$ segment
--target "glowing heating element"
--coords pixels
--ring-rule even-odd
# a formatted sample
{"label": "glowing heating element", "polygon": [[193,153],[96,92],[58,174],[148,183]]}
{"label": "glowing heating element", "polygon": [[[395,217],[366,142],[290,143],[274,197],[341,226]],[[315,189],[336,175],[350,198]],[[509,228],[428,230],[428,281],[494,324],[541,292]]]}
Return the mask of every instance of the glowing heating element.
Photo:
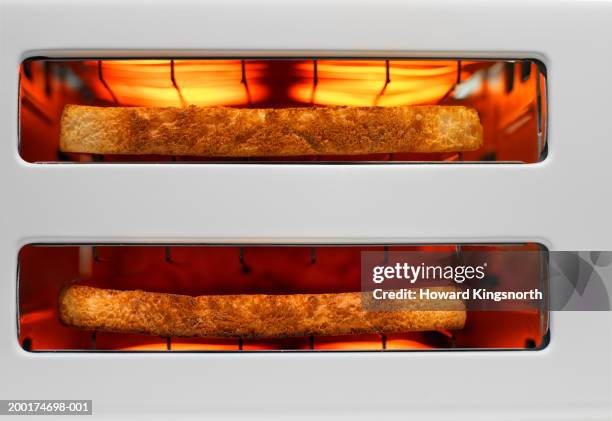
{"label": "glowing heating element", "polygon": [[[419,331],[374,332],[369,334],[288,336],[279,338],[245,337],[223,333],[225,337],[202,337],[158,336],[147,333],[120,331],[121,327],[92,329],[63,323],[58,310],[61,292],[72,285],[89,287],[108,299],[105,291],[138,291],[142,295],[151,293],[217,297],[260,294],[270,297],[298,294],[341,294],[360,291],[363,256],[369,253],[392,256],[397,252],[419,253],[425,259],[437,259],[441,256],[453,260],[462,255],[486,255],[490,263],[482,285],[498,284],[500,288],[519,287],[522,282],[546,285],[541,268],[540,245],[531,243],[519,245],[447,245],[425,246],[406,245],[376,246],[371,245],[235,246],[191,245],[87,245],[75,246],[53,245],[28,245],[22,248],[19,257],[18,302],[19,343],[28,351],[183,351],[187,352],[270,351],[388,351],[478,349],[540,349],[547,345],[548,317],[547,308],[523,308],[503,307],[480,310],[468,308],[459,329],[423,329]],[[262,314],[243,321],[247,323],[269,316]],[[226,314],[231,321],[241,311],[236,308],[236,314]],[[326,331],[334,330],[334,326],[326,326]],[[93,312],[92,317],[103,317]]]}
{"label": "glowing heating element", "polygon": [[459,71],[468,80],[479,66],[474,63],[451,61],[409,61],[395,60],[375,61],[317,60],[312,62],[300,63],[297,67],[298,73],[304,81],[291,88],[290,95],[298,101],[324,105],[379,106],[396,106],[422,104],[437,104],[451,93],[457,83],[461,83]]}
{"label": "glowing heating element", "polygon": [[100,99],[116,105],[178,107],[188,105],[210,106],[215,105],[243,105],[264,100],[267,96],[267,88],[257,83],[266,68],[266,63],[244,63],[239,60],[109,60],[105,61],[86,61],[78,63],[77,72],[91,78],[97,77],[101,82],[92,85],[96,96]]}
{"label": "glowing heating element", "polygon": [[[500,162],[533,163],[546,158],[546,70],[541,63],[531,60],[485,60],[341,59],[316,58],[308,59],[167,59],[64,60],[36,59],[23,61],[20,71],[20,154],[27,162],[182,162],[303,162]],[[59,145],[62,111],[67,104],[106,107],[200,107],[221,106],[247,108],[292,108],[346,106],[373,107],[397,107],[423,105],[465,106],[477,111],[483,131],[484,144],[476,150],[418,153],[393,150],[383,153],[348,153],[330,155],[310,154],[295,156],[209,156],[85,153],[61,152]]]}

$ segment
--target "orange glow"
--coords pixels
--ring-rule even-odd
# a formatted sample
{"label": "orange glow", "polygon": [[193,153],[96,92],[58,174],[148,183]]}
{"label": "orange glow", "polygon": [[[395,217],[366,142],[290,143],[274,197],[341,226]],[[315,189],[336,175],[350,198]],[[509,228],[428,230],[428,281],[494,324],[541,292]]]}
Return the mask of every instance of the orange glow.
{"label": "orange glow", "polygon": [[391,350],[419,350],[436,349],[433,347],[421,342],[415,340],[405,339],[395,339],[395,340],[387,342],[387,346],[386,349]]}
{"label": "orange glow", "polygon": [[245,62],[245,82],[243,84],[241,60],[105,60],[103,61],[86,61],[81,63],[81,71],[100,80],[92,86],[97,97],[111,103],[124,106],[150,106],[221,105],[245,105],[251,102],[263,100],[267,95],[267,89],[257,82],[265,68],[265,64]]}
{"label": "orange glow", "polygon": [[35,311],[22,315],[20,319],[21,323],[28,324],[32,324],[43,323],[47,320],[51,319],[55,316],[55,312],[50,309],[48,310],[43,310]]}
{"label": "orange glow", "polygon": [[[457,79],[457,61],[425,61],[421,60],[411,61],[389,61],[389,78],[387,82],[387,62],[383,60],[318,60],[317,65],[317,84],[314,83],[315,71],[314,62],[302,63],[298,65],[298,71],[303,80],[291,88],[290,94],[293,99],[302,102],[326,105],[377,106],[393,106],[437,103],[452,89]],[[468,78],[473,68],[468,64],[462,64],[462,73]]]}
{"label": "orange glow", "polygon": [[[180,100],[177,92],[173,87],[170,77],[170,62],[166,60],[158,60],[112,61],[101,61],[101,76],[108,88],[102,83],[95,84],[96,95],[110,102],[117,100],[118,105],[135,105],[150,106],[154,105],[165,106],[180,106]],[[98,71],[98,61],[88,61],[83,64],[91,69],[92,73]]]}
{"label": "orange glow", "polygon": [[419,349],[423,350],[436,348],[435,344],[440,342],[440,346],[449,347],[449,340],[440,332],[433,332],[436,336],[435,340],[428,340],[425,332],[409,332],[411,333],[397,334],[388,334],[386,338],[386,349],[391,350]]}
{"label": "orange glow", "polygon": [[[92,270],[88,275],[82,270],[83,246],[25,246],[20,253],[19,304],[19,341],[25,349],[36,351],[54,350],[189,351],[343,350],[414,350],[462,348],[520,348],[541,346],[546,322],[538,311],[468,311],[466,328],[454,332],[442,331],[363,335],[296,337],[277,339],[201,338],[170,338],[123,333],[99,332],[68,327],[61,324],[57,312],[57,298],[61,287],[75,279],[80,279],[82,283],[107,288],[131,290],[135,289],[192,295],[252,293],[313,293],[357,291],[360,287],[360,260],[362,251],[383,251],[383,246],[318,246],[313,257],[313,247],[254,246],[241,248],[232,246],[171,246],[168,260],[164,246],[97,246],[95,260],[92,253],[84,253],[92,262]],[[489,261],[490,269],[501,282],[518,282],[540,276],[540,265],[535,254],[517,264],[515,253],[501,253]],[[398,245],[389,247],[388,251],[431,251],[456,253],[455,245],[416,246]],[[538,250],[536,243],[517,246],[500,246],[500,250]],[[462,248],[467,251],[497,251],[497,246],[466,246]]]}
{"label": "orange glow", "polygon": [[162,351],[166,350],[166,342],[163,338],[123,333],[119,334],[107,332],[96,332],[95,340],[92,340],[92,348],[95,344],[95,350],[113,350],[140,351],[144,350],[157,351]]}
{"label": "orange glow", "polygon": [[253,340],[244,340],[242,346],[242,350],[249,351],[285,350],[306,350],[310,348],[309,339],[302,337],[291,337],[282,339],[270,340],[261,339]]}
{"label": "orange glow", "polygon": [[337,161],[390,161],[399,162],[484,161],[539,162],[546,138],[546,79],[542,69],[533,61],[523,60],[489,61],[396,59],[392,60],[376,59],[264,59],[90,60],[28,60],[22,64],[20,72],[20,154],[27,162],[88,161],[122,162],[207,161],[243,162],[246,158],[234,158],[137,155],[111,155],[63,154],[58,152],[61,111],[66,104],[102,106],[227,106],[276,108],[315,105],[378,106],[396,106],[422,104],[462,105],[474,108],[478,113],[483,127],[484,143],[479,150],[459,154],[438,153],[420,154],[396,153],[365,155],[313,155],[298,157],[258,157],[247,160],[264,162]]}
{"label": "orange glow", "polygon": [[172,338],[171,343],[171,351],[234,351],[238,350],[238,341],[230,339],[211,339],[189,338]]}
{"label": "orange glow", "polygon": [[373,350],[381,350],[382,348],[381,336],[377,335],[358,335],[356,336],[347,336],[325,337],[317,338],[315,349],[326,350]]}
{"label": "orange glow", "polygon": [[258,82],[265,71],[266,66],[262,63],[245,62],[245,75],[248,88],[241,82],[242,78],[241,64],[240,60],[177,60],[175,64],[175,79],[187,104],[207,106],[212,105],[244,105],[250,102],[262,102],[267,96],[269,90]]}

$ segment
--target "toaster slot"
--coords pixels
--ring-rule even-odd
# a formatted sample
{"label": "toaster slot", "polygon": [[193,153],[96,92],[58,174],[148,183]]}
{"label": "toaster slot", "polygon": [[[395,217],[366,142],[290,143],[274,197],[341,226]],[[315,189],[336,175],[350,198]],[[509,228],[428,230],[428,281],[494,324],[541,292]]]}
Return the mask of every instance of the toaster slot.
{"label": "toaster slot", "polygon": [[[319,351],[392,351],[486,349],[536,350],[545,347],[548,339],[547,278],[542,248],[539,244],[516,244],[389,245],[116,245],[108,244],[68,245],[32,244],[23,247],[19,255],[18,292],[18,340],[26,351],[156,351],[160,352]],[[421,299],[418,311],[368,309],[364,302],[370,292],[363,284],[368,256],[373,256],[390,265],[404,252],[426,264],[443,260],[453,267],[467,267],[473,262],[486,260],[486,273],[471,286],[500,290],[537,288],[544,294],[535,306],[515,306],[499,303],[482,307],[461,298],[450,300],[447,306],[422,306],[430,299]],[[458,290],[463,284],[449,285],[435,287],[432,291]]]}
{"label": "toaster slot", "polygon": [[185,59],[67,59],[33,58],[23,62],[20,69],[20,155],[26,162],[132,163],[136,162],[209,163],[398,163],[439,162],[536,163],[546,157],[546,68],[538,60],[413,59],[393,57],[369,58],[332,58],[324,57],[268,59],[240,58]]}

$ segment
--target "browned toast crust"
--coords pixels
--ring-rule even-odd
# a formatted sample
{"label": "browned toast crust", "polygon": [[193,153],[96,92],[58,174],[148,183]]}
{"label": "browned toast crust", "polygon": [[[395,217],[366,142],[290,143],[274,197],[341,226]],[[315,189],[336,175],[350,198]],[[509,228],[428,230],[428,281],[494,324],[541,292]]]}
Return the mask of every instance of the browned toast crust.
{"label": "browned toast crust", "polygon": [[72,285],[63,289],[59,297],[59,316],[62,323],[69,326],[102,331],[124,332],[173,337],[221,337],[276,338],[315,335],[337,335],[459,329],[464,327],[466,317],[465,304],[460,300],[445,304],[443,310],[432,310],[426,300],[416,300],[407,311],[366,312],[361,309],[361,292],[326,294],[259,295],[219,295],[193,296],[137,291],[123,291]]}
{"label": "browned toast crust", "polygon": [[63,110],[61,121],[60,151],[72,153],[112,154],[136,155],[140,154],[215,157],[256,157],[330,155],[349,155],[410,152],[423,153],[469,151],[479,149],[483,143],[483,131],[478,114],[474,109],[461,106],[345,107],[319,107],[260,109],[191,106],[183,108],[103,107],[68,105]]}

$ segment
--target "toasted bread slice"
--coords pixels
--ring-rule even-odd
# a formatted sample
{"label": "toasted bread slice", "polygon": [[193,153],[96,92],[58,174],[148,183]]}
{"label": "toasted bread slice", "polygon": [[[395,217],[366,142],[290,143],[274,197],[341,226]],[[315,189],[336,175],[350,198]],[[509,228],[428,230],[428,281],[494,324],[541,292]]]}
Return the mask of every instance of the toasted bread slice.
{"label": "toasted bread slice", "polygon": [[[275,338],[315,335],[337,335],[462,329],[466,319],[465,303],[459,299],[446,302],[440,308],[425,300],[415,300],[408,305],[409,310],[393,311],[363,311],[361,293],[269,295],[222,295],[192,296],[136,291],[122,291],[73,285],[63,289],[59,297],[59,318],[65,325],[88,329],[117,332],[127,332],[170,337],[220,337]],[[437,287],[448,290],[454,287]]]}
{"label": "toasted bread slice", "polygon": [[321,155],[351,155],[385,153],[417,152],[424,153],[469,151],[479,149],[483,143],[483,131],[478,114],[474,109],[461,106],[345,107],[319,107],[259,109],[190,106],[185,108],[101,107],[68,105],[64,108],[61,120],[60,151],[78,153],[137,155],[141,154],[216,157],[267,157]]}

